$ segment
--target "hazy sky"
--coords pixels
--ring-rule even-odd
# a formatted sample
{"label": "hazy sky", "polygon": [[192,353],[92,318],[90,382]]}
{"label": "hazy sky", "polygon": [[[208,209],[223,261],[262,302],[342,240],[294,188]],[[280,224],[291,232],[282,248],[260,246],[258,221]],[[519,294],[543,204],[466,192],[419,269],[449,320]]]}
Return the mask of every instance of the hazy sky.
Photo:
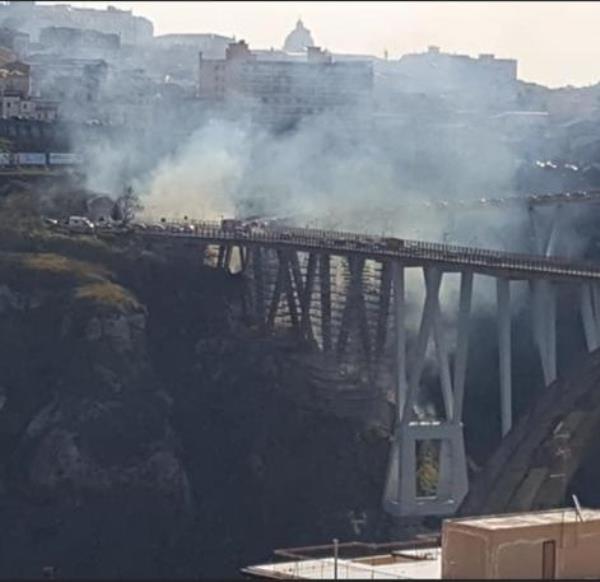
{"label": "hazy sky", "polygon": [[475,55],[490,51],[498,56],[519,59],[519,78],[551,86],[592,84],[600,81],[600,2],[522,2],[444,1],[414,2],[410,1],[384,2],[337,1],[297,2],[292,1],[232,2],[199,1],[195,2],[95,2],[75,1],[73,5],[102,8],[110,4],[150,18],[155,25],[155,34],[182,32],[214,32],[243,38],[254,48],[281,47],[284,38],[300,16],[311,31],[317,44],[334,52],[365,53],[381,56],[386,48],[391,59],[406,53],[424,50],[429,45],[439,45],[444,51]]}

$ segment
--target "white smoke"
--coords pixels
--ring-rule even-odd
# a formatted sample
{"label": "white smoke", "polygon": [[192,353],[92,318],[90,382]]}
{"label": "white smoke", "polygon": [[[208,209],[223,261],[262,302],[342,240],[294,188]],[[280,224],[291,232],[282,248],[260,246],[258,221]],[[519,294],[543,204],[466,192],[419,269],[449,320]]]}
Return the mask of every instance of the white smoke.
{"label": "white smoke", "polygon": [[224,124],[210,123],[194,134],[180,150],[162,160],[157,168],[146,179],[146,183],[141,185],[145,210],[143,215],[150,220],[160,217],[179,218],[185,215],[198,219],[215,220],[223,216],[230,216],[235,212],[234,201],[235,192],[240,190],[248,163],[249,135],[243,128]]}
{"label": "white smoke", "polygon": [[[522,252],[532,252],[531,228],[525,206],[482,207],[470,211],[467,206],[475,200],[513,195],[518,156],[491,128],[437,123],[420,124],[410,122],[392,130],[372,121],[369,110],[364,106],[345,116],[328,113],[304,118],[294,129],[275,135],[250,123],[243,115],[227,112],[229,119],[205,111],[203,119],[191,118],[186,138],[180,128],[167,126],[159,120],[142,135],[84,145],[92,153],[87,182],[93,189],[120,194],[131,183],[142,198],[146,219],[188,217],[212,220],[225,216],[256,214],[291,218],[297,225],[356,231],[372,234]],[[449,201],[446,208],[425,207],[427,201]]]}

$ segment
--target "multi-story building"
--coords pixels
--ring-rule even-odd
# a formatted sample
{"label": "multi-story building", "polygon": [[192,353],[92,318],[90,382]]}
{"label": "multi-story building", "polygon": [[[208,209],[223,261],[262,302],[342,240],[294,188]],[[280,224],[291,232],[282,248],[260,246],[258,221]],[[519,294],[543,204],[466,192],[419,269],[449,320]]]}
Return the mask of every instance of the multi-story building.
{"label": "multi-story building", "polygon": [[5,119],[22,119],[52,122],[56,120],[58,115],[58,103],[47,100],[29,98],[13,92],[7,92],[0,95],[0,118]]}
{"label": "multi-story building", "polygon": [[235,39],[221,35],[209,33],[198,34],[188,33],[183,34],[167,34],[154,37],[152,44],[155,47],[166,51],[176,49],[191,48],[197,52],[201,51],[206,58],[223,58],[229,44],[235,41]]}
{"label": "multi-story building", "polygon": [[60,100],[71,100],[91,103],[97,99],[103,83],[106,79],[108,72],[108,65],[103,59],[60,58],[50,55],[39,54],[31,56],[28,60],[31,66],[31,92],[36,96]]}
{"label": "multi-story building", "polygon": [[43,54],[37,54],[27,58],[31,68],[31,86],[30,93],[32,97],[38,100],[60,103],[61,117],[71,121],[88,121],[96,118],[94,110],[99,100],[102,88],[108,74],[108,64],[103,60],[97,59],[64,58]]}
{"label": "multi-story building", "polygon": [[33,40],[38,40],[42,29],[48,27],[69,27],[95,30],[104,33],[113,33],[119,36],[122,44],[138,45],[150,42],[153,36],[153,26],[151,21],[143,17],[133,15],[131,11],[121,10],[109,5],[106,10],[74,7],[67,4],[57,5],[39,5],[32,1],[15,1],[0,5],[0,21],[11,27],[30,34]]}
{"label": "multi-story building", "polygon": [[44,28],[40,31],[39,41],[46,49],[50,49],[55,54],[72,54],[100,57],[111,55],[120,49],[120,36],[115,33],[104,33],[91,29],[84,29],[69,27],[52,26]]}
{"label": "multi-story building", "polygon": [[19,61],[4,62],[0,66],[0,96],[9,93],[19,95],[23,97],[28,97],[30,92],[30,66]]}
{"label": "multi-story building", "polygon": [[329,54],[317,47],[308,47],[305,59],[283,60],[259,60],[244,41],[229,44],[225,59],[206,60],[200,53],[198,96],[209,104],[219,106],[227,110],[249,113],[254,121],[278,128],[292,125],[305,116],[328,112],[342,114],[366,105],[370,99],[373,82],[372,62],[336,62]]}
{"label": "multi-story building", "polygon": [[28,34],[6,27],[0,27],[0,46],[10,50],[17,56],[21,58],[28,52],[30,39]]}
{"label": "multi-story building", "polygon": [[44,121],[54,121],[58,113],[58,104],[50,101],[30,98],[30,65],[16,60],[9,60],[0,58],[0,119],[28,119]]}
{"label": "multi-story building", "polygon": [[399,60],[385,60],[377,62],[378,77],[381,90],[390,94],[396,92],[418,94],[439,97],[452,104],[459,109],[489,109],[497,111],[515,109],[518,95],[517,70],[517,61],[512,59],[500,59],[491,54],[482,54],[475,58],[465,55],[443,53],[438,47],[432,46],[424,53],[403,55]]}
{"label": "multi-story building", "polygon": [[185,86],[187,90],[195,90],[197,83],[197,73],[198,53],[202,52],[204,58],[215,59],[224,59],[227,47],[235,39],[217,34],[168,34],[155,37],[150,45],[144,47],[143,53],[137,60],[137,64],[146,68],[153,79],[160,82],[174,82]]}

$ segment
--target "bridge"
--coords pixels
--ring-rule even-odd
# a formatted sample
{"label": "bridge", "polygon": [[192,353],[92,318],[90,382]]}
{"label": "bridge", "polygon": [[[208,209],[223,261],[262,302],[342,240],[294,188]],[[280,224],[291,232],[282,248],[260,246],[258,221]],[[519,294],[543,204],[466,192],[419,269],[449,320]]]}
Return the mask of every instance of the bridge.
{"label": "bridge", "polygon": [[[463,428],[463,416],[470,324],[475,287],[486,294],[490,282],[496,287],[492,298],[486,297],[496,312],[498,348],[499,374],[497,381],[502,437],[510,434],[513,424],[512,355],[512,311],[517,300],[528,302],[533,331],[531,340],[539,356],[545,386],[560,378],[557,363],[557,298],[563,293],[575,298],[579,309],[569,315],[580,323],[588,351],[600,348],[600,266],[591,262],[380,237],[352,233],[287,227],[267,228],[226,227],[220,222],[188,222],[137,226],[136,231],[149,244],[184,244],[197,250],[199,256],[210,256],[214,266],[243,274],[244,288],[243,304],[246,317],[266,334],[286,329],[354,374],[366,371],[366,381],[374,391],[394,387],[390,397],[395,409],[395,427],[383,500],[386,511],[397,516],[454,514],[469,490]],[[434,492],[423,493],[416,484],[422,461],[418,452],[423,443],[437,443],[438,467]],[[436,382],[442,406],[433,413],[424,411],[419,404],[422,397],[424,369],[435,360]],[[454,284],[456,297],[451,300],[442,292]],[[409,320],[419,313],[416,325]]]}
{"label": "bridge", "polygon": [[[568,227],[597,215],[600,208],[600,190],[579,191],[524,195],[509,195],[502,197],[483,197],[475,199],[453,200],[424,200],[389,202],[382,208],[376,206],[362,210],[360,216],[364,224],[384,225],[393,231],[395,222],[401,223],[403,232],[419,239],[427,236],[427,230],[430,220],[436,232],[444,231],[444,242],[464,240],[465,234],[469,234],[467,244],[473,247],[490,246],[484,231],[491,225],[515,226],[511,221],[519,220],[522,226],[520,234],[523,240],[508,236],[496,237],[491,245],[506,249],[524,248],[532,254],[553,255],[559,246],[564,256],[573,256],[577,250],[566,250],[560,241]],[[478,240],[481,233],[476,233],[480,224],[484,227],[483,235],[484,241]]]}

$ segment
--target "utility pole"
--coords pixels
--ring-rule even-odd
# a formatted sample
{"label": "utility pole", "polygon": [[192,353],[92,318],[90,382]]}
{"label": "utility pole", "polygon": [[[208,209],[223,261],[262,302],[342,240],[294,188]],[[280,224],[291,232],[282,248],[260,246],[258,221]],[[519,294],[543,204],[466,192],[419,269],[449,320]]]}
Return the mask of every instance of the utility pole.
{"label": "utility pole", "polygon": [[334,574],[333,578],[337,580],[338,578],[338,561],[339,549],[338,544],[339,540],[336,538],[333,539],[334,551]]}

